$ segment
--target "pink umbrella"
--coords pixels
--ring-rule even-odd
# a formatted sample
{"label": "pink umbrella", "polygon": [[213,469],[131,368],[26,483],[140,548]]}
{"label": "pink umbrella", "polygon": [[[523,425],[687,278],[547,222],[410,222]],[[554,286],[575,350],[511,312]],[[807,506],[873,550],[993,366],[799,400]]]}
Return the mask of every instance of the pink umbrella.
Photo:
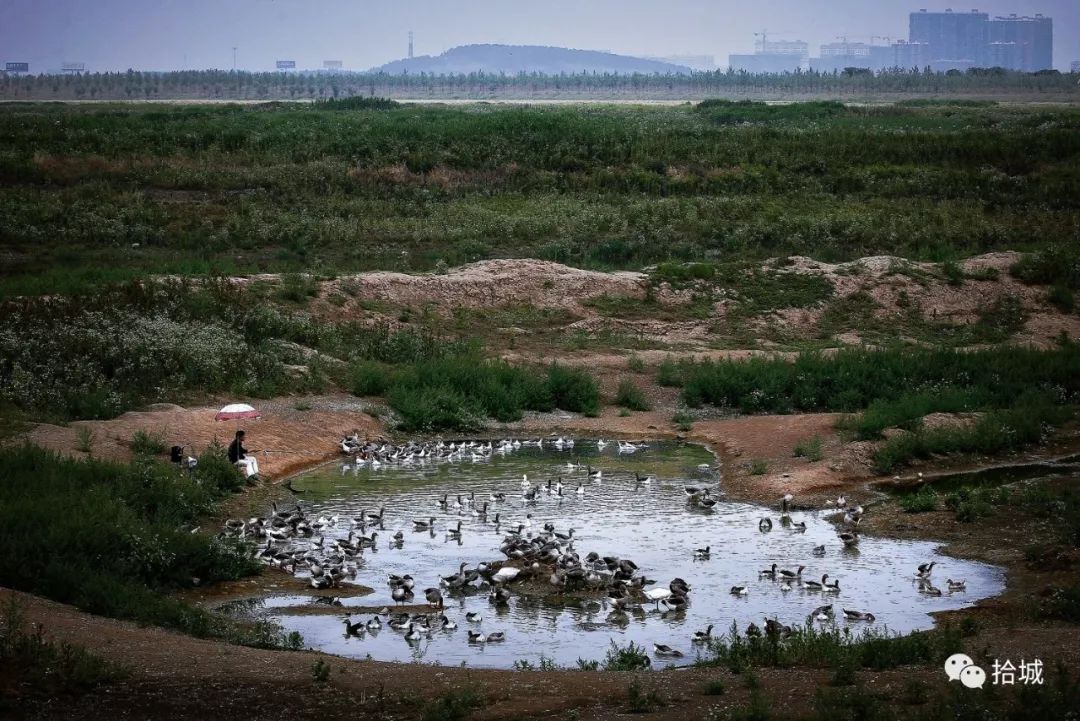
{"label": "pink umbrella", "polygon": [[250,405],[241,403],[227,405],[219,410],[215,417],[216,421],[247,419],[255,419],[260,417],[259,412]]}

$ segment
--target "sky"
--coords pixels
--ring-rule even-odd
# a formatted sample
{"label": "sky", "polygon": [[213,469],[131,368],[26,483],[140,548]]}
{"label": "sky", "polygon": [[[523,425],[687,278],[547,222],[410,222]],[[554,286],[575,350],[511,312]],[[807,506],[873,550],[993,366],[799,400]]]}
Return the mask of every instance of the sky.
{"label": "sky", "polygon": [[[232,68],[234,46],[238,69],[273,70],[276,59],[295,60],[298,68],[319,68],[325,59],[342,60],[346,69],[365,69],[406,56],[408,30],[414,30],[416,54],[438,54],[454,46],[475,43],[531,44],[605,50],[624,54],[659,56],[678,54],[711,55],[724,67],[730,52],[753,52],[755,31],[768,30],[770,38],[809,41],[813,57],[819,45],[845,36],[851,41],[870,42],[870,35],[907,39],[908,13],[919,9],[942,10],[948,6],[929,4],[927,0],[515,0],[0,0],[0,62],[30,62],[32,73],[56,70],[65,62],[82,62],[95,71]],[[974,7],[994,15],[1043,13],[1054,18],[1054,66],[1065,71],[1080,55],[1080,0],[996,0],[954,9],[965,12]]]}

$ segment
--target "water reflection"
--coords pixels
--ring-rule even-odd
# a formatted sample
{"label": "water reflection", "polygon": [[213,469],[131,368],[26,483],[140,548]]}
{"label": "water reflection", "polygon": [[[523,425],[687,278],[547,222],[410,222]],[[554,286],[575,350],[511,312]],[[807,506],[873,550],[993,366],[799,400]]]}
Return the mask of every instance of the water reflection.
{"label": "water reflection", "polygon": [[[655,444],[629,455],[582,440],[564,452],[529,448],[483,460],[395,467],[325,468],[294,480],[312,517],[336,515],[344,520],[324,531],[327,541],[348,536],[350,518],[385,507],[384,523],[375,547],[366,551],[356,582],[376,588],[371,596],[339,599],[342,605],[317,613],[295,611],[314,602],[300,595],[263,598],[260,611],[290,631],[300,631],[310,647],[350,657],[506,668],[522,658],[535,664],[541,655],[563,666],[603,657],[610,643],[667,644],[694,658],[691,636],[711,623],[720,634],[735,621],[742,628],[770,617],[790,625],[801,625],[815,608],[834,602],[838,624],[845,625],[841,607],[874,613],[877,625],[903,633],[932,626],[928,612],[963,607],[1003,590],[1003,576],[995,567],[938,556],[934,543],[863,537],[859,547],[844,547],[822,512],[792,512],[790,524],[781,524],[776,510],[722,500],[709,510],[689,505],[684,486],[709,483],[722,490],[712,454],[697,445]],[[388,627],[360,638],[344,636],[342,617],[353,607],[393,606],[386,582],[387,574],[412,574],[418,590],[437,585],[439,578],[454,573],[463,561],[471,566],[502,559],[497,548],[509,528],[526,523],[536,532],[550,522],[563,534],[573,527],[575,551],[634,559],[643,574],[665,588],[672,577],[684,577],[693,589],[688,607],[675,611],[648,604],[620,612],[608,598],[578,599],[516,592],[507,606],[493,606],[483,590],[446,596],[445,614],[459,626],[454,631],[436,630],[412,645]],[[818,580],[824,574],[843,583],[840,594],[827,594],[757,576],[773,564],[792,569],[805,564],[804,580]],[[919,592],[913,573],[918,563],[936,558],[935,578],[967,579],[966,591],[933,598]],[[530,488],[562,480],[563,497],[541,492],[532,502],[523,499],[522,476],[530,478]],[[506,633],[503,643],[469,644],[468,630]],[[467,504],[455,509],[458,496],[489,504],[486,518]],[[417,528],[413,521],[435,517],[434,528]],[[762,517],[775,520],[771,532],[759,530]],[[708,559],[695,558],[693,550],[710,546]],[[469,611],[484,616],[478,625],[465,620]],[[735,585],[746,585],[746,595],[731,595]],[[461,522],[460,538],[446,534]],[[599,480],[589,476],[589,468],[603,471]]]}

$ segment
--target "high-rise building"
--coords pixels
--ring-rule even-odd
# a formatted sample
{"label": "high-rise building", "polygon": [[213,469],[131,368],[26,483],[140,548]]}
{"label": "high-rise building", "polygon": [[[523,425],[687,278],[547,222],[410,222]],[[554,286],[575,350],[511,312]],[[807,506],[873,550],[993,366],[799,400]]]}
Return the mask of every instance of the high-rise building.
{"label": "high-rise building", "polygon": [[1033,17],[1013,15],[1006,17],[996,17],[988,23],[988,40],[991,45],[1002,43],[1015,45],[1015,50],[1010,50],[1007,54],[1013,64],[1007,66],[987,58],[990,65],[1031,72],[1052,68],[1053,40],[1052,19],[1038,14]]}
{"label": "high-rise building", "polygon": [[752,54],[729,54],[729,64],[732,70],[745,71],[751,73],[774,73],[793,72],[801,68],[801,59],[798,55],[781,53],[756,53]]}
{"label": "high-rise building", "polygon": [[858,42],[843,42],[839,43],[830,43],[820,46],[820,58],[810,58],[810,68],[822,72],[841,71],[848,67],[863,68],[873,70],[882,70],[895,66],[895,54],[891,46],[869,44]]}
{"label": "high-rise building", "polygon": [[932,60],[928,43],[898,41],[891,46],[893,53],[893,66],[905,69],[919,68],[920,70],[931,64]]}
{"label": "high-rise building", "polygon": [[998,41],[990,43],[988,47],[987,62],[988,66],[1013,70],[1023,70],[1023,46],[1015,42],[1004,42]]}
{"label": "high-rise building", "polygon": [[989,35],[989,15],[975,10],[968,12],[953,12],[950,8],[943,12],[928,12],[924,9],[909,15],[909,40],[929,45],[931,64],[938,63],[943,67],[959,68],[985,65]]}
{"label": "high-rise building", "polygon": [[783,41],[769,40],[765,39],[757,43],[756,52],[763,54],[792,55],[798,56],[801,63],[805,63],[809,56],[809,44],[801,40],[793,41]]}

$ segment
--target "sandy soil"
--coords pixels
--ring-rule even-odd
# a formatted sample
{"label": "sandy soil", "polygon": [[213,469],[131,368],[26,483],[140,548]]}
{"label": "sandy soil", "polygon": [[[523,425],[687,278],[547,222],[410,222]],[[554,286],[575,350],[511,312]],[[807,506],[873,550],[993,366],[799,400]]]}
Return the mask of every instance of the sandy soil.
{"label": "sandy soil", "polygon": [[217,410],[229,400],[218,405],[187,408],[172,404],[156,404],[144,411],[128,412],[114,419],[99,421],[77,421],[65,426],[38,423],[25,436],[29,441],[65,454],[79,457],[87,454],[77,450],[79,429],[86,429],[95,434],[91,454],[100,458],[124,460],[131,456],[130,441],[137,431],[162,435],[166,446],[185,445],[185,453],[199,453],[214,442],[226,445],[231,441],[236,429],[243,427],[246,432],[246,447],[256,451],[261,474],[270,477],[282,477],[340,455],[337,441],[356,430],[363,436],[375,438],[382,435],[381,424],[363,412],[364,404],[353,396],[338,395],[250,401],[264,415],[257,420],[219,422],[214,420]]}

